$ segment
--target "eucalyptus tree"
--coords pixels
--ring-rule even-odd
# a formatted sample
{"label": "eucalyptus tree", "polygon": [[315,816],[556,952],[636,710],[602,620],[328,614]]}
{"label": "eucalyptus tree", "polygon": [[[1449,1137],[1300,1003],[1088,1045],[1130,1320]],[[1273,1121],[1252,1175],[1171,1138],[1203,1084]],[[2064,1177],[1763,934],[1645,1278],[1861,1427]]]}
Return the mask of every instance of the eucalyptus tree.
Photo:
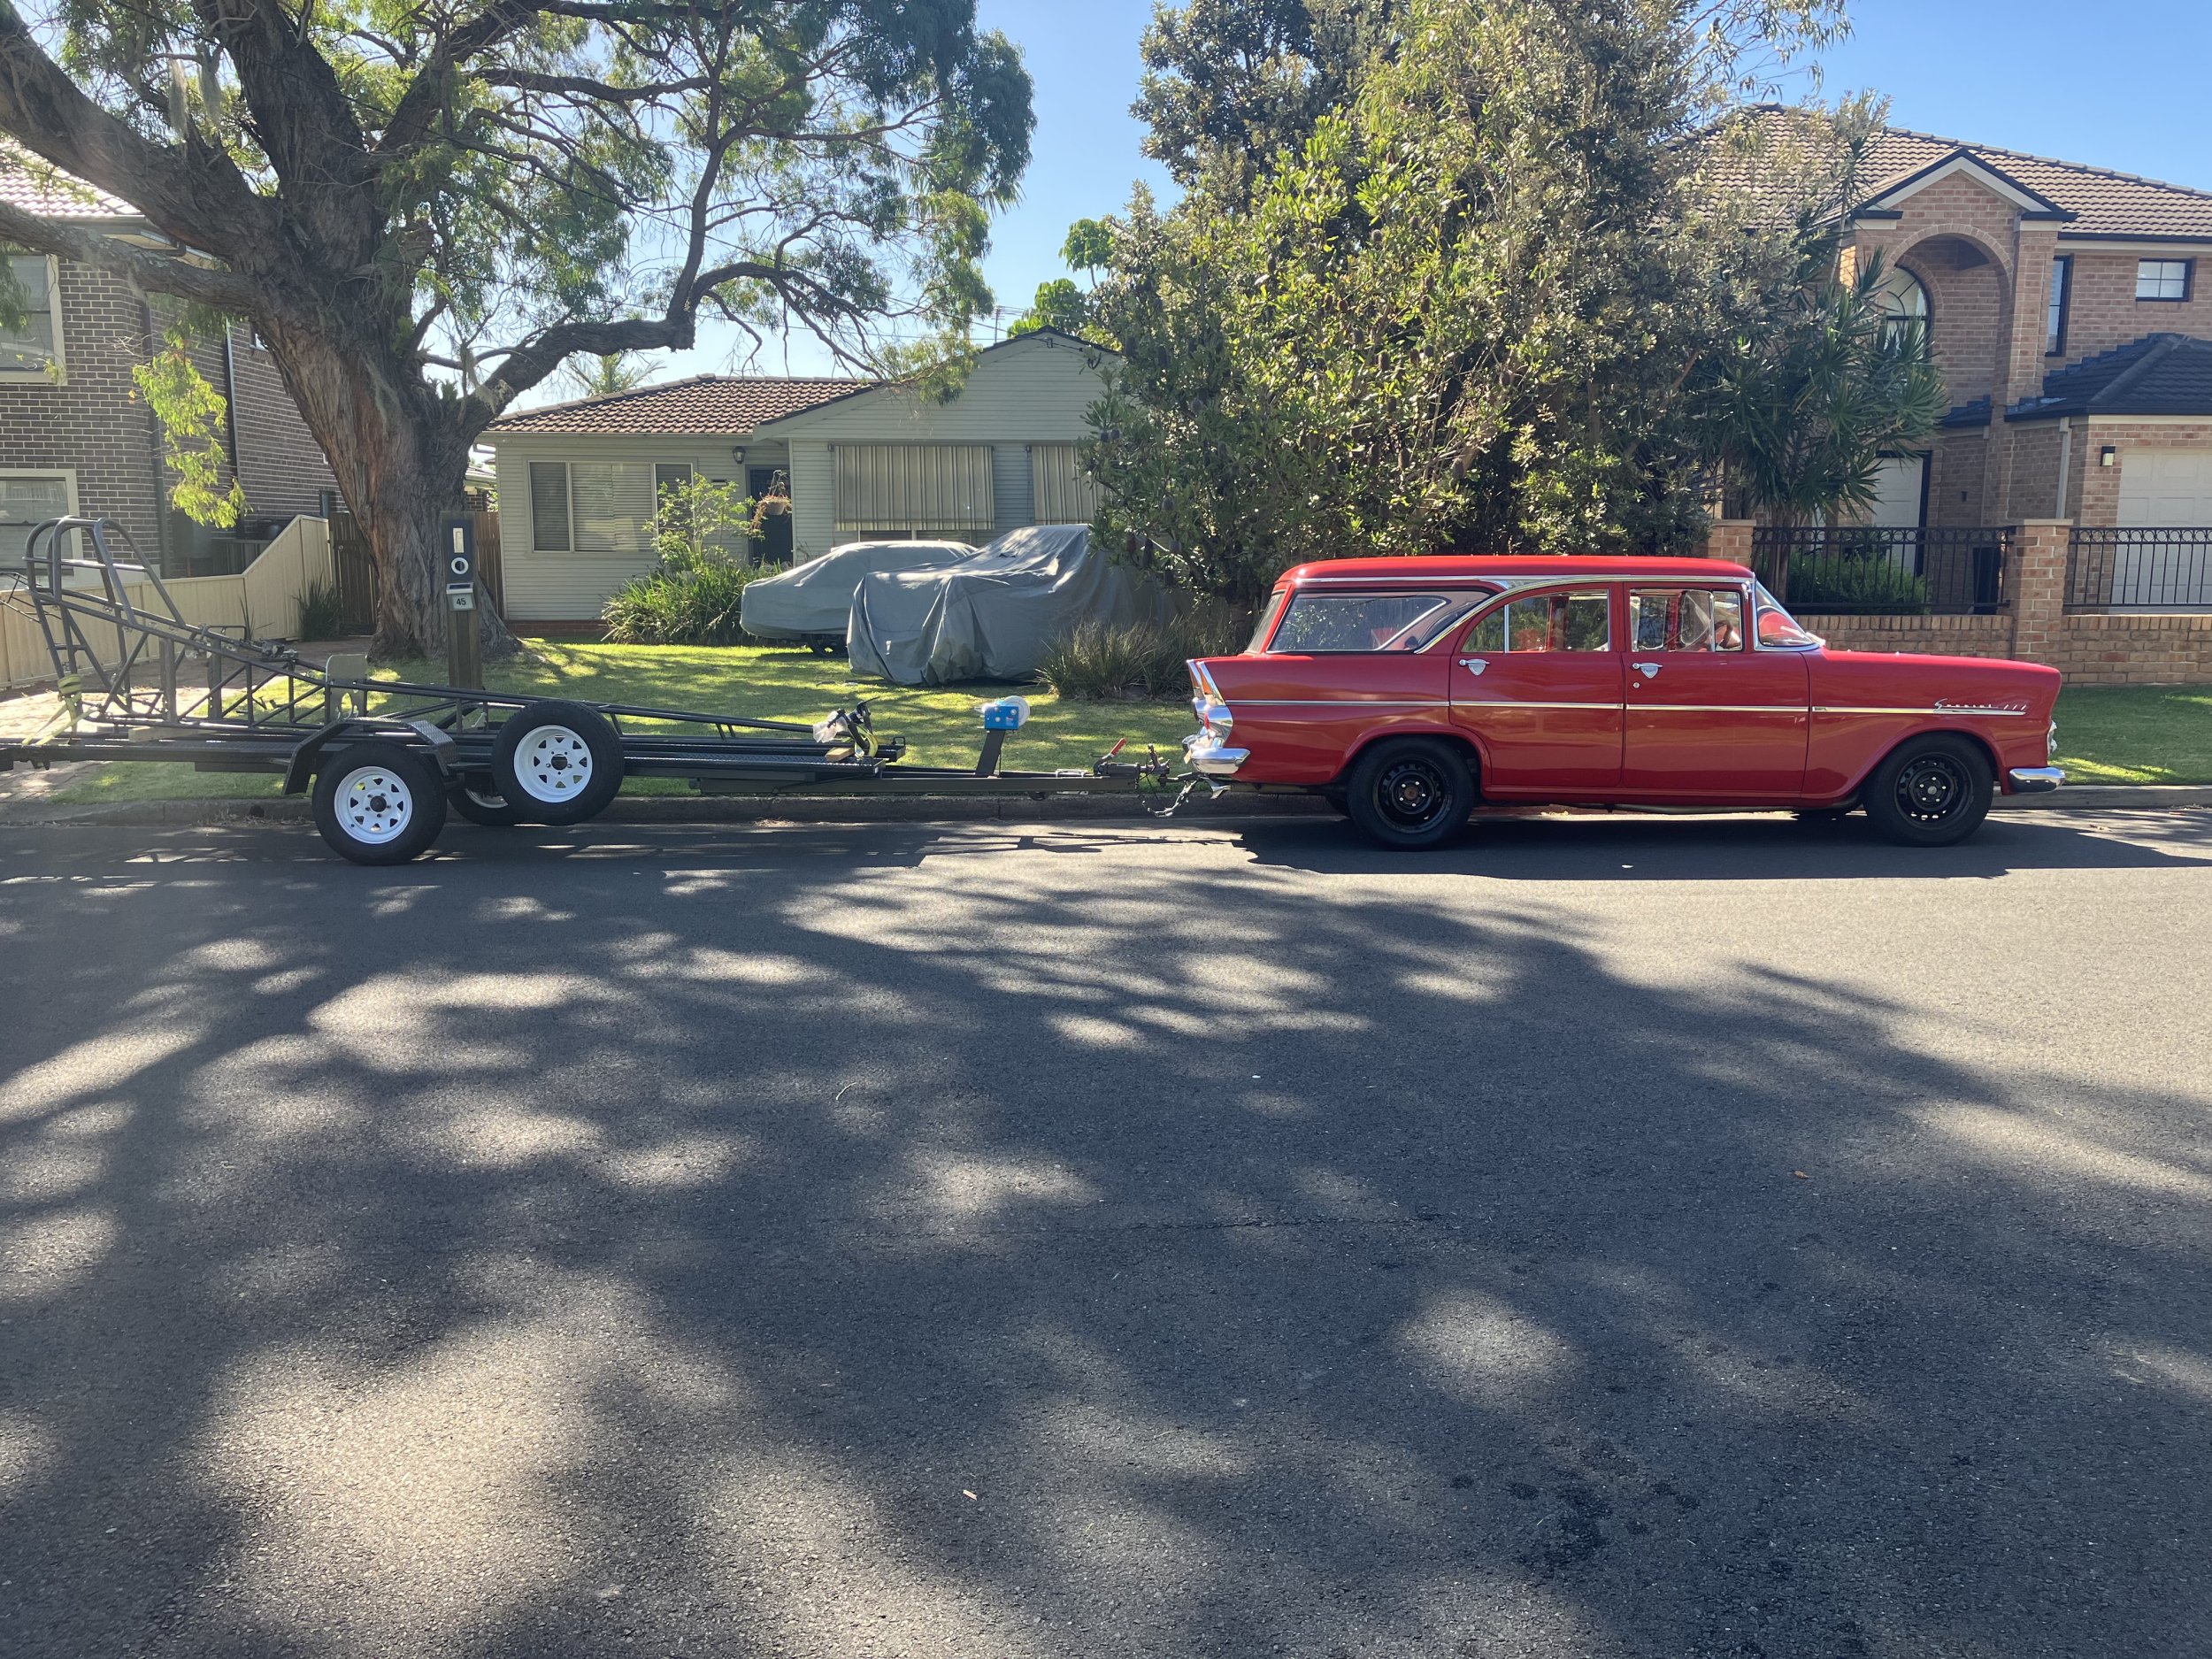
{"label": "eucalyptus tree", "polygon": [[990,208],[1010,200],[1028,157],[1032,88],[1014,46],[976,26],[973,0],[53,0],[36,16],[0,0],[0,131],[35,158],[130,204],[172,247],[157,251],[56,217],[0,204],[0,240],[115,272],[141,289],[248,320],[267,345],[369,538],[382,576],[376,641],[384,653],[421,653],[443,640],[433,549],[441,511],[460,491],[471,444],[499,414],[573,357],[691,348],[703,316],[757,342],[784,328],[810,331],[843,360],[897,368],[936,345],[957,348],[989,297],[979,272]]}

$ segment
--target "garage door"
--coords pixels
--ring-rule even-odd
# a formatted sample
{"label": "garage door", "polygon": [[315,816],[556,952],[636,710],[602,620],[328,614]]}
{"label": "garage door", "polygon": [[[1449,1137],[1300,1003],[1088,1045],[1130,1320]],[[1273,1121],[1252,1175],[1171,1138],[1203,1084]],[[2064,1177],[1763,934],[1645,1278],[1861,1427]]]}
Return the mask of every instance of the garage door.
{"label": "garage door", "polygon": [[2124,530],[2194,529],[2198,534],[2186,536],[2147,536],[2124,541],[2114,550],[2112,603],[2116,607],[2154,609],[2194,609],[2212,605],[2212,551],[2206,542],[2203,526],[2212,526],[2212,449],[2130,449],[2124,453],[2116,524]]}
{"label": "garage door", "polygon": [[2212,526],[2212,449],[2158,449],[2130,448],[2124,454],[2117,523],[2123,527]]}

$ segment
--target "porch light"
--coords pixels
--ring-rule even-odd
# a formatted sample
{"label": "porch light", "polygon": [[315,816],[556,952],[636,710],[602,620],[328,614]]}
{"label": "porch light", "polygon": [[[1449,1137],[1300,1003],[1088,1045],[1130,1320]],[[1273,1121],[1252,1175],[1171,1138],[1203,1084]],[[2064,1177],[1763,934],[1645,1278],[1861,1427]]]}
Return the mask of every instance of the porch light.
{"label": "porch light", "polygon": [[744,444],[733,445],[731,453],[734,463],[741,466],[745,462],[747,451]]}
{"label": "porch light", "polygon": [[2116,465],[2116,446],[2107,445],[2101,448],[2099,458],[2099,465],[2103,468],[2111,468]]}

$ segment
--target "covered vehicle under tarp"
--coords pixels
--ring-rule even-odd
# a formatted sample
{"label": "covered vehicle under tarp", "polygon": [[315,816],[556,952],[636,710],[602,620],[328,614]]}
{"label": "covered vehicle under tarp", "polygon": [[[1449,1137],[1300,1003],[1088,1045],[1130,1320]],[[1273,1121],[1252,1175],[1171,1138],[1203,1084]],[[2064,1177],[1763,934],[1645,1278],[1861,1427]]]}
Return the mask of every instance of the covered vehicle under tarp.
{"label": "covered vehicle under tarp", "polygon": [[862,579],[854,595],[847,647],[854,669],[906,685],[941,684],[975,679],[1024,680],[1034,673],[1049,642],[1088,621],[1118,627],[1167,620],[1170,604],[1162,588],[1093,544],[1087,525],[1040,525],[1009,531],[968,559],[939,570],[872,574]]}
{"label": "covered vehicle under tarp", "polygon": [[763,578],[747,585],[741,600],[741,622],[747,634],[763,640],[799,640],[818,644],[844,643],[856,587],[868,573],[934,569],[972,557],[977,549],[961,541],[865,541],[842,546],[773,577]]}

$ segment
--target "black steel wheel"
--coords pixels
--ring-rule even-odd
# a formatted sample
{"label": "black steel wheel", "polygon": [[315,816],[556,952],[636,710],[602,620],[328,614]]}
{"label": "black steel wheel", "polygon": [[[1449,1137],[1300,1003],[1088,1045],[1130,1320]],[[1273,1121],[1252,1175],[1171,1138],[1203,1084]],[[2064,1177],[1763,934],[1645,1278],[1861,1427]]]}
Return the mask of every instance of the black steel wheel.
{"label": "black steel wheel", "polygon": [[496,791],[489,779],[480,775],[454,780],[448,787],[447,798],[452,810],[471,822],[487,827],[514,827],[528,821],[524,813]]}
{"label": "black steel wheel", "polygon": [[1905,741],[1878,766],[1861,798],[1869,819],[1883,837],[1902,845],[1937,847],[1955,843],[1978,828],[1987,815],[1994,790],[1994,773],[1984,751],[1970,740],[1952,734],[1934,734]]}
{"label": "black steel wheel", "polygon": [[434,842],[447,819],[447,798],[431,764],[400,743],[373,740],[350,745],[323,759],[311,802],[316,826],[328,846],[349,861],[368,865],[396,864],[412,860]]}
{"label": "black steel wheel", "polygon": [[1371,840],[1394,849],[1419,850],[1435,848],[1456,833],[1466,823],[1476,800],[1475,778],[1469,760],[1453,747],[1435,739],[1405,738],[1379,743],[1363,753],[1352,767],[1345,793],[1349,817]]}
{"label": "black steel wheel", "polygon": [[619,738],[611,722],[595,710],[576,703],[549,701],[528,703],[500,726],[493,753],[493,780],[499,795],[530,820],[552,826],[584,822],[603,811],[618,791],[625,767]]}

